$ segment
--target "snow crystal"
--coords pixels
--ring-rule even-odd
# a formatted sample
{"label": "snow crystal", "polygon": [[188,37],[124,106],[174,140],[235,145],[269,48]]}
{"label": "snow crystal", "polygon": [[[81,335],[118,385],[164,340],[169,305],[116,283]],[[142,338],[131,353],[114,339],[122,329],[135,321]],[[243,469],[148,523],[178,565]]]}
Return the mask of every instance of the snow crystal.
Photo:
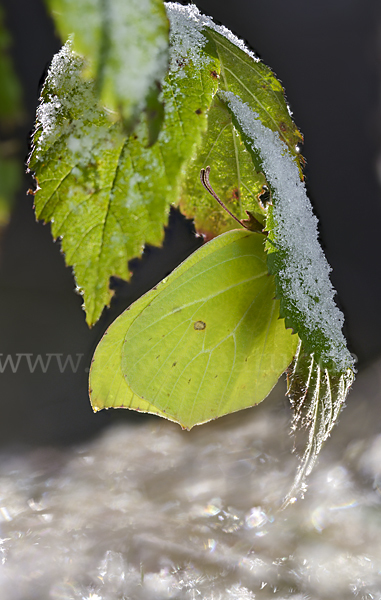
{"label": "snow crystal", "polygon": [[[94,94],[91,88],[79,80],[79,74],[84,64],[83,60],[72,51],[72,42],[70,39],[53,58],[44,87],[43,96],[37,110],[37,129],[39,133],[37,151],[48,145],[52,145],[62,134],[67,127],[67,117],[70,112],[77,116],[80,97],[80,106],[84,112],[81,119],[91,118],[94,108]],[[79,96],[78,92],[78,82],[82,83]]]}
{"label": "snow crystal", "polygon": [[255,112],[237,96],[230,92],[220,92],[221,97],[226,100],[244,132],[253,142],[253,150],[260,152],[265,174],[272,187],[274,203],[273,210],[276,232],[276,243],[289,259],[278,274],[282,288],[290,303],[300,311],[305,319],[305,323],[312,335],[314,331],[322,330],[329,343],[329,347],[325,355],[320,356],[324,364],[333,361],[339,372],[353,366],[353,360],[346,346],[346,342],[341,330],[344,318],[333,299],[335,292],[329,278],[330,268],[318,240],[317,218],[313,214],[311,205],[306,193],[305,184],[300,179],[298,168],[295,159],[291,156],[285,143],[280,140],[277,133],[264,126]]}
{"label": "snow crystal", "polygon": [[82,79],[81,74],[84,64],[84,60],[72,51],[72,42],[70,39],[53,58],[46,80],[42,96],[37,111],[34,156],[39,161],[60,138],[67,136],[66,153],[66,159],[84,167],[95,160],[97,153],[107,148],[113,148],[114,143],[110,136],[110,123],[98,106],[92,82],[87,82]]}
{"label": "snow crystal", "polygon": [[170,22],[170,71],[174,73],[180,69],[184,59],[189,58],[197,67],[201,66],[202,59],[201,52],[207,41],[205,37],[201,32],[202,28],[200,22],[200,14],[198,10],[194,5],[184,6],[174,3],[165,3],[168,18]]}
{"label": "snow crystal", "polygon": [[204,47],[207,41],[201,31],[207,26],[225,37],[232,43],[243,51],[257,61],[259,60],[247,47],[244,42],[234,35],[230,30],[223,26],[217,25],[213,22],[212,18],[201,14],[197,7],[192,4],[185,6],[180,5],[176,3],[168,2],[165,5],[170,24],[171,58],[171,70],[175,71],[179,68],[178,64],[181,59],[187,56],[197,65],[201,62],[200,52]]}

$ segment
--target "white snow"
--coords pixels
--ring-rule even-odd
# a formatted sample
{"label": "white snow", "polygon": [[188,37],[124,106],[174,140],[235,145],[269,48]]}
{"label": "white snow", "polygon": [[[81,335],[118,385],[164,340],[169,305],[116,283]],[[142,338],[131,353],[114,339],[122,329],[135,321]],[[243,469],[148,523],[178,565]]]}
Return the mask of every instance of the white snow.
{"label": "white snow", "polygon": [[[40,132],[37,145],[37,151],[46,145],[52,145],[60,136],[67,127],[67,122],[66,118],[69,112],[78,108],[78,100],[79,96],[77,90],[79,81],[79,74],[85,62],[72,51],[72,42],[70,39],[53,58],[46,80],[45,87],[50,90],[42,99],[37,109],[37,128]],[[82,102],[90,111],[94,106],[94,96],[91,89],[84,84],[81,88],[81,97],[85,96]],[[84,114],[83,119],[91,115]]]}
{"label": "white snow", "polygon": [[226,27],[215,24],[211,17],[201,14],[197,7],[192,4],[185,6],[168,1],[165,5],[168,17],[170,21],[171,43],[173,46],[173,51],[184,55],[188,52],[192,53],[198,49],[204,47],[207,39],[201,33],[204,28],[208,27],[222,35],[232,43],[254,59],[255,61],[259,60],[252,51],[249,50],[242,40],[237,37]]}
{"label": "white snow", "polygon": [[168,18],[170,22],[170,71],[174,73],[181,69],[182,62],[186,59],[190,59],[196,67],[202,67],[202,51],[207,41],[205,37],[202,33],[201,16],[198,10],[194,5],[182,6],[176,3],[165,3]]}
{"label": "white snow", "polygon": [[286,253],[288,260],[278,275],[285,295],[290,303],[304,315],[306,325],[311,333],[322,330],[330,345],[326,355],[320,356],[323,363],[333,362],[340,372],[353,367],[353,359],[346,347],[345,339],[341,331],[344,319],[343,315],[334,302],[335,291],[329,279],[330,268],[318,240],[317,218],[313,214],[311,205],[306,193],[305,184],[300,179],[298,168],[285,143],[281,141],[277,133],[265,127],[255,112],[237,96],[230,92],[221,92],[220,95],[228,104],[246,135],[253,141],[252,146],[255,151],[259,151],[262,159],[264,172],[273,190],[273,214],[276,225],[275,236],[279,248]]}
{"label": "white snow", "polygon": [[92,82],[87,82],[82,79],[81,74],[85,60],[72,51],[72,40],[69,40],[53,58],[45,83],[43,96],[37,109],[36,128],[37,135],[34,153],[37,160],[47,156],[49,150],[62,136],[68,136],[66,145],[67,159],[74,162],[80,167],[85,167],[94,160],[96,155],[106,149],[111,149],[115,144],[110,131],[110,123],[98,106]]}

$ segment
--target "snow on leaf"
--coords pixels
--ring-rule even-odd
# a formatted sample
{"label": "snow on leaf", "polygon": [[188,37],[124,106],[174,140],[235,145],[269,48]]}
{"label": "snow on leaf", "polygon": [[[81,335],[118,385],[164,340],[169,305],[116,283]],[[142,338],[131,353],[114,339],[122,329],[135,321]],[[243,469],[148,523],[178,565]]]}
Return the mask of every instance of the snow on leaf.
{"label": "snow on leaf", "polygon": [[87,63],[83,74],[86,79],[95,79],[96,89],[102,103],[112,110],[120,113],[129,130],[142,110],[147,107],[147,103],[153,107],[160,91],[156,84],[164,77],[168,62],[168,22],[162,0],[46,0],[55,20],[59,32],[64,41],[73,33],[74,50],[86,57]]}
{"label": "snow on leaf", "polygon": [[349,368],[341,374],[333,374],[327,369],[320,366],[313,355],[307,352],[300,341],[293,363],[288,370],[288,393],[294,413],[293,418],[292,430],[295,435],[302,430],[307,431],[307,440],[305,448],[300,457],[300,462],[294,482],[284,501],[284,507],[291,503],[299,493],[303,494],[306,488],[305,479],[311,472],[324,443],[328,438],[344,405],[349,390],[354,380],[354,371]]}
{"label": "snow on leaf", "polygon": [[125,279],[129,279],[128,260],[141,254],[144,243],[161,244],[170,203],[178,198],[182,170],[192,155],[206,125],[205,114],[212,100],[217,84],[209,75],[209,71],[217,67],[215,57],[204,53],[205,72],[200,72],[189,59],[174,73],[169,73],[162,84],[165,111],[163,127],[155,144],[149,146],[149,129],[144,118],[131,136],[126,137],[118,124],[111,124],[105,112],[98,108],[94,83],[83,80],[81,75],[85,61],[72,51],[68,42],[54,58],[45,83],[37,116],[33,150],[28,167],[35,172],[38,187],[35,197],[36,218],[51,221],[53,237],[61,237],[66,263],[73,266],[78,288],[83,294],[88,323],[93,324],[99,317],[104,306],[109,303],[111,295],[108,285],[109,277],[115,275]]}
{"label": "snow on leaf", "polygon": [[255,60],[260,61],[247,47],[242,40],[237,37],[228,29],[224,26],[215,24],[211,17],[201,14],[198,8],[192,4],[185,6],[171,2],[166,2],[165,5],[167,12],[172,24],[174,24],[178,32],[177,39],[177,46],[192,52],[192,49],[199,44],[203,44],[203,36],[199,33],[207,28],[212,29],[225,37],[231,43]]}
{"label": "snow on leaf", "polygon": [[281,302],[281,316],[285,318],[286,326],[294,329],[302,340],[307,350],[315,354],[315,359],[324,367],[328,367],[331,372],[342,373],[353,366],[353,359],[347,348],[342,328],[344,318],[333,299],[335,292],[329,278],[330,269],[318,240],[317,221],[306,193],[305,184],[300,180],[297,162],[277,133],[264,126],[256,113],[237,96],[229,92],[221,93],[251,144],[253,151],[259,153],[262,161],[263,169],[272,191],[272,204],[266,226],[269,233],[267,244],[268,260],[270,271],[275,275],[277,287],[277,295]]}

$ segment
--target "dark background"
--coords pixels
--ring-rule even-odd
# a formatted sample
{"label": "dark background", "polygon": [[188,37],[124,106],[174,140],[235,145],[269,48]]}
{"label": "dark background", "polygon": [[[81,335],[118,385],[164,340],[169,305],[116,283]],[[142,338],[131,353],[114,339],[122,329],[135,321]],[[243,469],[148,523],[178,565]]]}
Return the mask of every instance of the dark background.
{"label": "dark background", "polygon": [[[381,354],[380,266],[381,190],[377,175],[377,162],[381,153],[381,2],[370,0],[239,0],[225,2],[218,0],[204,0],[196,3],[200,10],[228,27],[245,40],[274,71],[282,81],[297,124],[305,136],[303,153],[307,160],[306,174],[310,197],[320,221],[321,241],[333,270],[332,279],[338,294],[338,301],[346,316],[345,330],[351,351],[357,354],[359,371]],[[134,274],[130,285],[115,285],[117,296],[111,308],[91,331],[87,328],[79,297],[74,292],[75,285],[70,268],[66,268],[58,244],[52,242],[49,226],[34,222],[31,196],[25,196],[32,180],[25,176],[9,226],[1,240],[0,273],[0,351],[3,355],[23,353],[43,354],[50,353],[83,354],[78,372],[61,374],[53,364],[43,376],[38,368],[32,375],[24,365],[15,375],[8,370],[0,375],[0,444],[59,444],[84,440],[113,419],[139,420],[148,418],[126,411],[110,411],[93,415],[87,396],[87,372],[93,351],[105,328],[119,312],[157,282],[200,243],[193,235],[191,224],[173,212],[163,250],[147,248],[142,259],[130,263]],[[26,116],[19,133],[22,157],[26,156],[28,135],[32,128],[41,78],[53,55],[61,47],[41,0],[2,0],[9,29],[13,36],[13,54],[17,71],[23,85]]]}

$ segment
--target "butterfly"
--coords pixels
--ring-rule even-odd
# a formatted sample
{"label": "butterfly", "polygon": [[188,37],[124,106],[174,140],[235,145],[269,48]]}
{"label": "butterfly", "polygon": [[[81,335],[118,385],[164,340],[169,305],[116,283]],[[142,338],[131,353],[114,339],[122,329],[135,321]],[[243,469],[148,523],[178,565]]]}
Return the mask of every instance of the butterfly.
{"label": "butterfly", "polygon": [[259,403],[265,398],[293,359],[298,340],[279,317],[279,301],[275,299],[275,284],[273,276],[269,274],[264,245],[265,237],[256,225],[256,231],[241,228],[224,233],[205,244],[190,256],[165,279],[129,307],[110,327],[95,352],[90,374],[90,396],[94,410],[110,407],[123,407],[158,414],[176,422],[187,429],[215,418]]}

